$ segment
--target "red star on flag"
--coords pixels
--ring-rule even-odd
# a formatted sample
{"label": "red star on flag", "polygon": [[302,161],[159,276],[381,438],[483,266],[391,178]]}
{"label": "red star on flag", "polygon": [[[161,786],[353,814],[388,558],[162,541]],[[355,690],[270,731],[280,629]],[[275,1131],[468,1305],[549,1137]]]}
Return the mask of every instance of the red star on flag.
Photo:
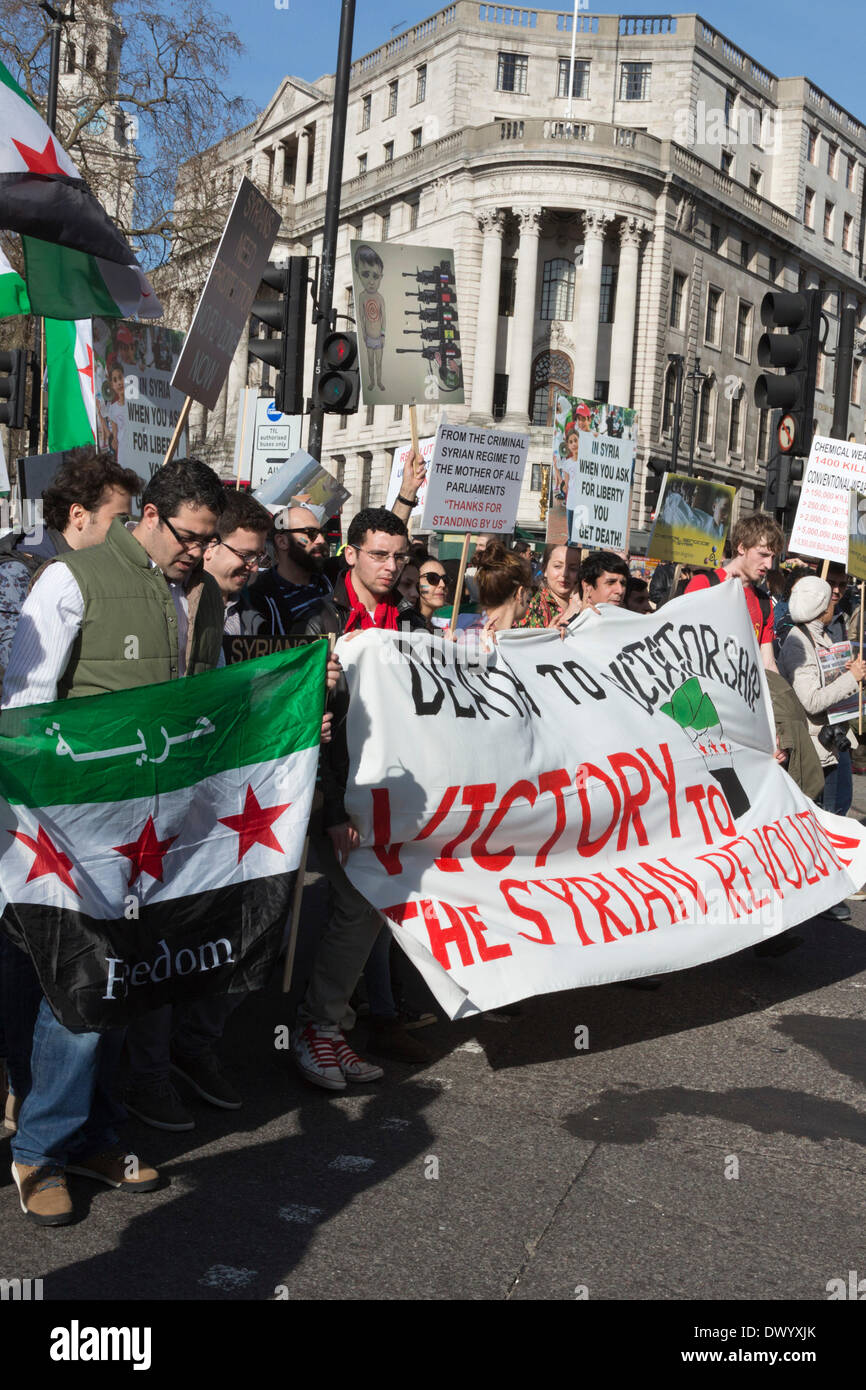
{"label": "red star on flag", "polygon": [[253,844],[260,843],[282,854],[283,850],[270,827],[292,803],[287,803],[282,805],[266,808],[260,806],[250,784],[248,784],[243,812],[237,815],[220,818],[220,822],[239,833],[238,864]]}
{"label": "red star on flag", "polygon": [[35,858],[27,877],[27,883],[41,876],[56,874],[62,882],[80,897],[80,893],[71,877],[72,861],[55,846],[41,825],[37,826],[37,840],[20,831],[12,832],[14,836],[28,846],[35,854]]}
{"label": "red star on flag", "polygon": [[55,174],[67,177],[67,171],[61,168],[56,156],[53,137],[50,133],[43,151],[36,150],[18,141],[13,138],[12,142],[18,150],[31,173],[48,175]]}
{"label": "red star on flag", "polygon": [[88,382],[90,393],[94,394],[93,354],[92,347],[88,343],[87,350],[87,365],[83,367],[78,367],[79,374]]}
{"label": "red star on flag", "polygon": [[142,873],[146,873],[155,880],[162,882],[163,857],[177,836],[168,837],[161,841],[156,834],[153,816],[149,815],[146,823],[136,840],[121,846],[112,847],[119,853],[130,860],[133,867],[128,886],[130,887]]}

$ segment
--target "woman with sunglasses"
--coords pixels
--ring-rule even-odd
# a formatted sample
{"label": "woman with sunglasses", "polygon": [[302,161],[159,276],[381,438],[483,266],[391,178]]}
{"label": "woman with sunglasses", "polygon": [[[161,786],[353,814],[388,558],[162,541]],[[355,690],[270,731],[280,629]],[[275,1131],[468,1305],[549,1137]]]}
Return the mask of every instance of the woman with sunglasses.
{"label": "woman with sunglasses", "polygon": [[441,562],[428,556],[419,559],[419,573],[418,584],[419,598],[416,606],[424,620],[428,630],[432,632],[436,630],[433,620],[434,616],[447,604],[449,596],[449,587],[448,578]]}

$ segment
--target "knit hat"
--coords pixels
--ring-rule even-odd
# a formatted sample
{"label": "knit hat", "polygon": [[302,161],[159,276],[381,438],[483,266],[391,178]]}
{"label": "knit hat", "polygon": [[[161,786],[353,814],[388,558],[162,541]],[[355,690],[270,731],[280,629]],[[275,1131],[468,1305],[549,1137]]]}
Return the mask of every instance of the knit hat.
{"label": "knit hat", "polygon": [[798,580],[792,589],[789,601],[790,617],[794,623],[810,622],[823,614],[829,606],[831,598],[831,589],[829,584],[817,576],[812,575]]}

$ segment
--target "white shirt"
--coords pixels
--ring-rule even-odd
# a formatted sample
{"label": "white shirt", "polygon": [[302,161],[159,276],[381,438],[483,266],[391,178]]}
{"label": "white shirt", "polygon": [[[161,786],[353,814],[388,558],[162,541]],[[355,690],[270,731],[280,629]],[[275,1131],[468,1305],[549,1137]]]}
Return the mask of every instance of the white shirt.
{"label": "white shirt", "polygon": [[[73,644],[80,630],[84,614],[84,599],[76,580],[66,564],[51,564],[44,571],[23,604],[4,679],[2,709],[55,701],[59,682],[67,666]],[[180,581],[168,581],[178,620],[179,676],[185,675],[186,651],[189,620],[188,598]],[[222,651],[217,666],[226,664]]]}

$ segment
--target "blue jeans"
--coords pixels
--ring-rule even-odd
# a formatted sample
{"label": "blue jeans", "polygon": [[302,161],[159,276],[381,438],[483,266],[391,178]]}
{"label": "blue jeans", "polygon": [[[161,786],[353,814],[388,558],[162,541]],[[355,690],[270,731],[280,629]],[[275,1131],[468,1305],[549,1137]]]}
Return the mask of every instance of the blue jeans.
{"label": "blue jeans", "polygon": [[853,782],[850,747],[839,755],[836,765],[825,769],[824,774],[825,782],[822,803],[824,809],[844,817],[850,808],[853,797]]}
{"label": "blue jeans", "polygon": [[72,1033],[57,1021],[43,998],[36,1021],[31,1058],[32,1083],[20,1110],[17,1133],[10,1142],[15,1163],[39,1165],[50,1162],[63,1165],[118,1143],[114,1126],[126,1118],[126,1111],[113,1099],[112,1089],[124,1036],[123,1028],[103,1033]]}

